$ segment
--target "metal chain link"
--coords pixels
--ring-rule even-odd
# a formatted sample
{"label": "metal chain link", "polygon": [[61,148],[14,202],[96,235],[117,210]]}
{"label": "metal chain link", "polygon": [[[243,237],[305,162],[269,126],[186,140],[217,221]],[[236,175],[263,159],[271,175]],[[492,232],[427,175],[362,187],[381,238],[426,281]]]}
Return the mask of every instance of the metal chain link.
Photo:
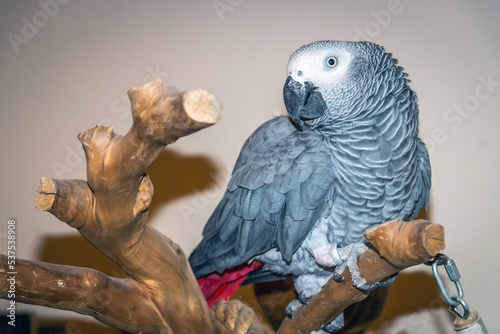
{"label": "metal chain link", "polygon": [[[438,253],[433,259],[425,264],[432,266],[432,272],[445,301],[449,304],[451,309],[454,314],[463,319],[467,319],[470,314],[470,309],[463,297],[463,289],[459,279],[461,277],[455,262],[450,258],[444,254]],[[445,288],[437,267],[440,266],[443,265],[449,278],[455,285],[457,291],[457,295],[449,295]],[[460,311],[460,306],[463,310]]]}

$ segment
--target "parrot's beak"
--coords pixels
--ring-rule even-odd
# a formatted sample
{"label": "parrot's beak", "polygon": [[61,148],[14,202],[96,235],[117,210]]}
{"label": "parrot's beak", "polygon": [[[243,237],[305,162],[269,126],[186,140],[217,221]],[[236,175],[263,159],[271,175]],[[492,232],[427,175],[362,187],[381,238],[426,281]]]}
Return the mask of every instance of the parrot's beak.
{"label": "parrot's beak", "polygon": [[305,121],[315,119],[323,115],[326,111],[327,107],[320,91],[316,88],[312,82],[307,81],[303,84],[296,81],[290,76],[288,76],[285,83],[283,92],[284,102],[289,115],[299,130],[302,130]]}

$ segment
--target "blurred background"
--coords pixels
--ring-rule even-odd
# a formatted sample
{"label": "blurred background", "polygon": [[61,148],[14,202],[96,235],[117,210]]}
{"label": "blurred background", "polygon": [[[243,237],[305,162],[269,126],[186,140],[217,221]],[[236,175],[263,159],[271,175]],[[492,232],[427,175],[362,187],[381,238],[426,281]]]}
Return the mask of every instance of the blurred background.
{"label": "blurred background", "polygon": [[[285,112],[282,91],[289,54],[302,45],[319,39],[370,40],[386,47],[406,70],[419,97],[420,113],[420,134],[429,148],[433,170],[431,198],[427,219],[445,226],[447,247],[445,253],[454,259],[461,272],[466,301],[481,314],[491,332],[500,332],[498,279],[500,274],[497,218],[500,182],[499,170],[500,160],[500,64],[500,1],[445,1],[379,0],[361,1],[169,0],[155,1],[109,0],[104,2],[69,0],[5,1],[0,2],[0,185],[0,253],[7,254],[7,227],[9,218],[16,221],[17,257],[94,268],[117,277],[124,275],[118,267],[86,242],[77,232],[47,213],[38,212],[34,206],[34,196],[40,177],[85,179],[85,162],[77,134],[98,124],[112,125],[118,134],[125,134],[132,123],[126,92],[129,88],[158,78],[182,90],[203,88],[215,94],[224,105],[223,118],[218,124],[180,140],[167,148],[149,172],[156,189],[150,215],[150,224],[176,241],[189,254],[199,241],[204,224],[221,197],[240,148],[247,137],[263,122]],[[404,272],[391,291],[386,309],[374,329],[380,331],[391,321],[411,333],[445,333],[436,323],[449,322],[429,267],[420,266]],[[17,315],[30,314],[40,327],[60,326],[51,333],[119,333],[77,313],[17,304]],[[247,286],[237,293],[247,298],[255,292]],[[7,301],[0,299],[0,313],[6,312]],[[383,333],[399,333],[387,328]]]}

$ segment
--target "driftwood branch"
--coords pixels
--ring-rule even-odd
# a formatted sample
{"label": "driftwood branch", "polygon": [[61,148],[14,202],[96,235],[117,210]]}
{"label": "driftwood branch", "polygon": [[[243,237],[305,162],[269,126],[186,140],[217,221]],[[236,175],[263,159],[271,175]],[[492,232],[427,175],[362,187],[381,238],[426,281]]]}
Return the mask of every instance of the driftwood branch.
{"label": "driftwood branch", "polygon": [[[394,220],[367,231],[365,236],[374,248],[369,250],[361,255],[358,262],[361,275],[370,283],[380,282],[406,268],[426,262],[433,258],[436,254],[444,248],[444,229],[441,225],[419,220],[408,222],[404,222],[400,220]],[[343,273],[345,280],[341,283],[337,283],[330,279],[321,292],[311,299],[308,305],[300,307],[294,314],[293,319],[285,319],[279,329],[277,333],[308,333],[319,330],[323,324],[328,323],[339,315],[350,305],[361,301],[367,297],[369,293],[358,289],[354,287],[348,269]]]}
{"label": "driftwood branch", "polygon": [[[162,86],[160,79],[129,90],[134,124],[125,136],[116,135],[110,127],[99,126],[82,132],[78,137],[84,148],[87,160],[87,180],[57,180],[43,177],[36,195],[36,205],[40,210],[49,212],[80,232],[89,242],[117,263],[126,274],[128,278],[114,278],[92,269],[21,260],[16,262],[16,301],[68,310],[92,316],[110,326],[132,333],[263,333],[269,332],[250,308],[237,301],[221,302],[209,310],[184,253],[177,244],[147,224],[148,209],[153,195],[153,186],[146,172],[165,147],[182,137],[214,124],[220,117],[221,105],[214,96],[203,90],[180,92],[174,88]],[[366,234],[375,249],[364,253],[359,261],[361,273],[370,282],[380,281],[404,268],[427,261],[445,246],[442,226],[420,221],[405,223],[395,221],[377,227]],[[330,281],[320,293],[307,305],[296,311],[294,319],[285,319],[278,333],[307,333],[334,318],[347,306],[365,298],[367,294],[354,288],[347,271],[344,282],[340,284]],[[7,298],[7,257],[0,254],[0,298]]]}
{"label": "driftwood branch", "polygon": [[[78,230],[88,241],[121,266],[128,277],[124,279],[113,278],[91,269],[19,260],[16,265],[16,301],[75,311],[92,316],[106,324],[132,333],[211,333],[224,330],[228,333],[231,326],[245,326],[243,321],[234,322],[225,327],[209,309],[197,284],[186,257],[178,245],[147,224],[148,209],[153,193],[153,186],[146,172],[166,146],[179,138],[214,124],[220,118],[221,104],[213,95],[203,90],[179,91],[171,87],[163,87],[160,79],[129,90],[134,124],[125,136],[116,135],[110,127],[98,126],[80,133],[78,137],[82,144],[87,158],[87,180],[57,180],[43,177],[36,195],[36,205],[40,210],[47,211]],[[0,276],[5,276],[7,271],[7,257],[0,256]],[[239,311],[241,307],[232,303],[227,303],[220,308]],[[2,283],[0,296],[6,298],[7,287]],[[251,315],[247,327],[258,328]]]}
{"label": "driftwood branch", "polygon": [[[120,279],[109,277],[97,271],[92,269],[46,263],[35,261],[18,260],[16,264],[16,301],[25,303],[46,306],[66,310],[71,310],[83,314],[92,316],[104,323],[114,327],[123,329],[148,328],[149,332],[155,328],[148,322],[154,305],[151,296],[135,281],[131,279]],[[1,267],[8,265],[5,256],[0,256]],[[128,321],[123,321],[123,316],[128,314],[132,318]],[[2,298],[6,297],[2,292]]]}

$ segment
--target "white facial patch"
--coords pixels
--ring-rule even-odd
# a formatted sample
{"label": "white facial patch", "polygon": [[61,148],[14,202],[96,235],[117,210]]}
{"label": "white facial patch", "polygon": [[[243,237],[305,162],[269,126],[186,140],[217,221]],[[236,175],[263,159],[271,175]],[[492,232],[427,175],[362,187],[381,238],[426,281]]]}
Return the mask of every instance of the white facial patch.
{"label": "white facial patch", "polygon": [[[346,50],[334,48],[331,47],[322,49],[314,50],[300,54],[290,60],[287,71],[295,81],[302,83],[306,81],[310,81],[317,87],[327,89],[342,83],[348,71],[352,58],[351,54]],[[337,60],[337,64],[333,67],[329,67],[327,62],[329,57],[335,57]]]}

